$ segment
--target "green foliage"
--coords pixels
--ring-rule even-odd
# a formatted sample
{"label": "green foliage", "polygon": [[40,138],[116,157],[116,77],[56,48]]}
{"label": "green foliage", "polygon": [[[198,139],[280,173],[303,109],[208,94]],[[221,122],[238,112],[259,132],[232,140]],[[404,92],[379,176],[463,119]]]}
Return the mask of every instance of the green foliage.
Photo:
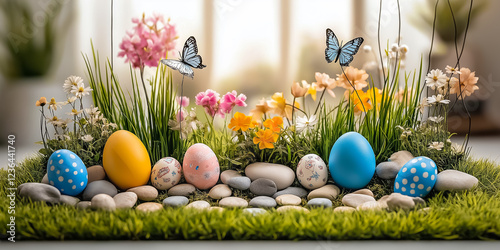
{"label": "green foliage", "polygon": [[152,78],[147,80],[152,89],[151,93],[147,93],[150,97],[150,104],[142,99],[140,92],[140,84],[136,73],[130,65],[130,78],[132,91],[126,94],[113,71],[109,60],[105,66],[105,72],[104,77],[101,70],[101,66],[98,52],[95,51],[92,44],[92,62],[88,56],[84,56],[89,82],[93,90],[92,95],[94,103],[101,111],[106,118],[112,122],[117,124],[120,129],[127,130],[135,134],[144,144],[150,156],[152,164],[164,157],[171,156],[180,160],[186,147],[185,142],[180,142],[180,137],[178,132],[171,129],[168,125],[168,121],[173,118],[175,113],[174,106],[175,91],[173,86],[171,73],[167,71],[166,66],[159,66],[155,74]]}

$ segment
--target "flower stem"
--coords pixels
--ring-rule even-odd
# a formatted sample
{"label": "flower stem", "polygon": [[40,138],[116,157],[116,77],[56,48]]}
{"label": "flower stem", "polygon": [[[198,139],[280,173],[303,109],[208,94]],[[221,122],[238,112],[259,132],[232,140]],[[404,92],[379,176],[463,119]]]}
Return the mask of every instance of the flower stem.
{"label": "flower stem", "polygon": [[292,124],[294,124],[294,119],[295,105],[294,106],[296,98],[295,95],[292,102],[292,112],[291,116],[292,120]]}
{"label": "flower stem", "polygon": [[315,110],[314,114],[315,116],[318,111],[320,105],[325,93],[326,89],[324,90],[323,91],[321,95],[317,106]]}
{"label": "flower stem", "polygon": [[42,141],[44,145],[44,147],[47,153],[48,153],[48,148],[44,137],[43,128],[44,114],[44,110],[42,106],[41,111],[40,123],[41,129],[41,133]]}
{"label": "flower stem", "polygon": [[148,109],[148,116],[150,135],[150,143],[152,147],[153,141],[153,123],[151,118],[152,114],[152,110],[150,106],[150,102],[149,99],[145,85],[144,78],[144,64],[142,64],[140,68],[140,76],[144,92],[144,94],[146,98],[146,102]]}

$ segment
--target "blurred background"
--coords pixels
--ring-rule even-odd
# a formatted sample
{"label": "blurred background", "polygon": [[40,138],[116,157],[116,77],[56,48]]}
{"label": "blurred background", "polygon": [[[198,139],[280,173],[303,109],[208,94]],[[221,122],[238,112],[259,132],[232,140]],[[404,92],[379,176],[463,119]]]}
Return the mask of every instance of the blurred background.
{"label": "blurred background", "polygon": [[[360,68],[364,68],[378,81],[378,70],[370,69],[369,62],[378,60],[377,30],[379,2],[364,0],[351,1],[337,0],[114,0],[113,26],[111,30],[111,0],[0,0],[0,118],[0,144],[6,144],[9,133],[17,136],[18,158],[35,151],[39,147],[32,142],[39,141],[39,111],[34,105],[41,95],[61,101],[67,100],[61,86],[69,75],[82,76],[88,85],[86,70],[82,54],[91,55],[91,39],[102,59],[111,58],[120,81],[126,89],[129,83],[129,67],[124,58],[117,57],[121,40],[132,26],[131,18],[158,13],[170,18],[177,30],[179,38],[176,43],[176,51],[181,50],[185,40],[192,35],[197,39],[200,53],[207,68],[195,71],[195,80],[185,80],[185,94],[193,100],[196,93],[211,88],[223,94],[234,89],[249,96],[247,112],[263,97],[269,98],[276,91],[282,92],[290,99],[289,89],[293,81],[305,80],[313,83],[315,72],[324,72],[333,77],[341,71],[337,66],[324,61],[325,29],[330,27],[344,43],[359,35],[365,38],[364,45],[370,45],[374,51],[367,53],[360,51],[351,65]],[[479,79],[478,90],[466,101],[472,116],[472,135],[470,143],[476,156],[487,157],[500,162],[500,98],[495,97],[500,91],[500,34],[494,26],[500,22],[500,1],[475,0],[461,65],[475,71]],[[426,69],[432,31],[432,22],[435,1],[423,0],[401,1],[401,42],[410,48],[403,68],[408,71],[418,69],[422,57]],[[441,1],[438,12],[434,47],[430,62],[433,69],[455,64],[454,28],[446,1]],[[383,48],[398,41],[398,8],[396,0],[385,0],[382,7],[380,40]],[[449,118],[449,129],[458,134],[453,140],[461,143],[468,128],[467,116],[461,105],[456,105]],[[459,36],[463,38],[469,1],[452,0]],[[155,69],[146,68],[146,75],[153,74]],[[174,83],[179,84],[181,79],[175,78]]]}

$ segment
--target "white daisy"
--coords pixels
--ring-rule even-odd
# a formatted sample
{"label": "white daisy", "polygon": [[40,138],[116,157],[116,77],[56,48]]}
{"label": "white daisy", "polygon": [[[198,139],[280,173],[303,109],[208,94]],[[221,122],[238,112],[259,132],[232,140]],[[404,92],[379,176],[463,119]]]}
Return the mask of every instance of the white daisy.
{"label": "white daisy", "polygon": [[94,138],[90,135],[85,135],[80,138],[85,142],[91,142]]}
{"label": "white daisy", "polygon": [[428,148],[430,149],[434,149],[439,151],[443,149],[444,145],[444,143],[442,142],[434,142],[430,143]]}
{"label": "white daisy", "polygon": [[444,117],[440,116],[436,116],[434,117],[428,117],[428,121],[429,120],[435,123],[439,123],[444,120]]}
{"label": "white daisy", "polygon": [[434,89],[443,87],[444,86],[445,86],[447,79],[447,77],[442,71],[438,69],[434,69],[429,72],[426,77],[426,86],[429,87],[434,90]]}
{"label": "white daisy", "polygon": [[317,123],[316,115],[313,115],[308,118],[307,116],[297,117],[296,130],[296,131],[300,133],[303,132],[308,132],[312,131],[312,130]]}
{"label": "white daisy", "polygon": [[56,103],[55,98],[51,98],[50,102],[48,104],[48,108],[53,110],[57,110],[57,109],[62,107],[63,104],[64,106],[64,102],[57,102]]}
{"label": "white daisy", "polygon": [[75,102],[77,98],[76,96],[72,96],[68,98],[66,102],[64,102],[64,105],[71,104]]}
{"label": "white daisy", "polygon": [[436,95],[432,95],[432,96],[427,98],[427,102],[430,106],[431,105],[435,103],[449,104],[450,102],[450,100],[444,99],[444,96],[440,94],[439,93],[436,97]]}
{"label": "white daisy", "polygon": [[83,83],[79,83],[77,86],[73,86],[71,90],[71,93],[75,95],[76,97],[80,98],[84,96],[89,95],[92,90],[90,87],[85,87]]}
{"label": "white daisy", "polygon": [[445,69],[446,71],[446,73],[451,74],[461,74],[461,72],[459,70],[448,65],[447,65]]}
{"label": "white daisy", "polygon": [[51,117],[47,118],[46,119],[48,123],[53,125],[55,126],[59,126],[61,124],[61,120],[56,116]]}
{"label": "white daisy", "polygon": [[82,110],[71,109],[73,110],[69,113],[66,114],[71,115],[78,115],[83,112],[82,111]]}
{"label": "white daisy", "polygon": [[68,94],[72,93],[72,89],[80,84],[83,84],[83,80],[81,77],[77,76],[69,76],[65,81],[63,86],[64,92],[66,92]]}

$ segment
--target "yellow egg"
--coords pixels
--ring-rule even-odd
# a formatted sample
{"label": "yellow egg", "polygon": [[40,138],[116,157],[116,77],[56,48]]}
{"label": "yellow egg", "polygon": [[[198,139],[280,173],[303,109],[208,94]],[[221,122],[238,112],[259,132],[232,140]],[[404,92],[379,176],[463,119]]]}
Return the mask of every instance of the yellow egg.
{"label": "yellow egg", "polygon": [[103,166],[106,173],[111,182],[121,189],[126,189],[147,184],[151,173],[151,165],[149,156],[147,151],[140,139],[130,132],[124,130],[120,130],[113,133],[109,138],[104,148],[103,157]]}

